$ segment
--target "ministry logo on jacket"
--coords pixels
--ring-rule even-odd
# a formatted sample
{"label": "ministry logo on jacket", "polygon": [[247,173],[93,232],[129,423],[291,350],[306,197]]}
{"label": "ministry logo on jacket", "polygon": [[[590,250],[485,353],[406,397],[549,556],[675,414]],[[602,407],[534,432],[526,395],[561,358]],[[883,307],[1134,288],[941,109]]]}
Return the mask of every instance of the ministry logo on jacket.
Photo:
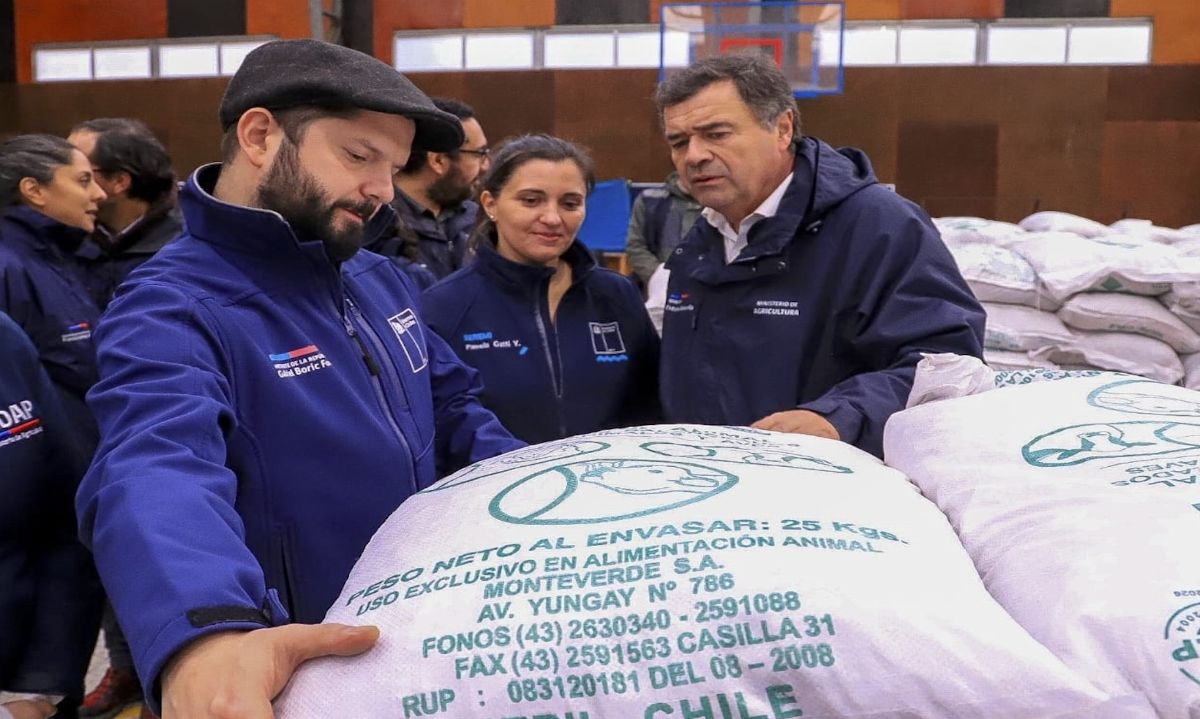
{"label": "ministry logo on jacket", "polygon": [[331,361],[313,343],[290,351],[268,355],[273,364],[277,374],[280,378],[292,378],[312,373],[333,366]]}
{"label": "ministry logo on jacket", "polygon": [[618,322],[603,323],[589,322],[589,326],[593,349],[597,362],[624,362],[629,360]]}
{"label": "ministry logo on jacket", "polygon": [[388,318],[389,323],[396,335],[414,373],[424,370],[428,363],[428,356],[421,327],[412,309],[406,309],[401,312]]}
{"label": "ministry logo on jacket", "polygon": [[0,447],[22,441],[33,437],[41,433],[44,429],[39,418],[35,416],[34,405],[31,400],[22,400],[6,407],[0,407]]}
{"label": "ministry logo on jacket", "polygon": [[90,323],[86,322],[81,322],[65,328],[60,340],[65,343],[82,341],[91,339],[91,330]]}

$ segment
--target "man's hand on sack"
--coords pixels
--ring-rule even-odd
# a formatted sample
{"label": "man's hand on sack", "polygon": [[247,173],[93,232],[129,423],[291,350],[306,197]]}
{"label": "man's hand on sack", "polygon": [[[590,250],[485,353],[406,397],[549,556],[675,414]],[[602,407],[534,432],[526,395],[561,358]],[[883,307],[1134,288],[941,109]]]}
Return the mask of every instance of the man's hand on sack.
{"label": "man's hand on sack", "polygon": [[809,410],[788,410],[774,413],[755,422],[750,426],[757,429],[810,435],[840,440],[840,436],[836,428],[822,416]]}
{"label": "man's hand on sack", "polygon": [[380,633],[376,627],[355,627],[339,624],[304,625],[303,623],[249,631],[223,632],[203,637],[179,651],[163,671],[162,690],[163,719],[274,719],[271,702],[284,688],[299,665],[308,660],[323,656],[349,656],[362,653],[374,645]]}

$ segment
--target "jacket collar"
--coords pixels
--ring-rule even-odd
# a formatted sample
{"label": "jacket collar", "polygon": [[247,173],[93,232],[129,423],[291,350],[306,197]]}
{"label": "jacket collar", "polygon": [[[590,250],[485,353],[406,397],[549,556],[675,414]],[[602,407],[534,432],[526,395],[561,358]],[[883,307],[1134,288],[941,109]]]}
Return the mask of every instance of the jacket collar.
{"label": "jacket collar", "polygon": [[125,255],[152,255],[182,231],[182,223],[176,205],[176,193],[172,192],[165,198],[150,206],[145,214],[122,231],[114,233],[99,224],[86,246],[97,247],[102,256],[117,257]]}
{"label": "jacket collar", "polygon": [[70,253],[80,246],[87,234],[84,230],[66,225],[33,208],[23,205],[17,205],[4,209],[3,216],[6,223],[19,229],[11,234],[8,239],[22,242],[32,249],[45,253]]}
{"label": "jacket collar", "polygon": [[[188,179],[180,195],[179,203],[183,212],[188,234],[209,243],[264,258],[280,259],[288,253],[301,255],[330,264],[321,241],[297,236],[289,224],[275,211],[231,204],[218,199],[212,195],[221,167],[219,162],[199,167]],[[383,204],[364,228],[364,247],[379,236],[393,221],[393,209]]]}
{"label": "jacket collar", "polygon": [[[554,269],[540,265],[530,265],[514,262],[500,255],[490,243],[482,242],[476,251],[476,262],[480,271],[496,279],[511,289],[540,289],[554,274]],[[574,240],[562,257],[572,269],[572,285],[581,281],[596,268],[596,264],[591,254],[581,242]]]}

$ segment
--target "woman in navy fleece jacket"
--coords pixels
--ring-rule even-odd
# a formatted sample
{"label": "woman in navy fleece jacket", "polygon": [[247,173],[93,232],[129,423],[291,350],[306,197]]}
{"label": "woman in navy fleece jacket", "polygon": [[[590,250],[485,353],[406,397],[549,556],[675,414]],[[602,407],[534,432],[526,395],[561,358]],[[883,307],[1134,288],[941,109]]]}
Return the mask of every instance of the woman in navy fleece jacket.
{"label": "woman in navy fleece jacket", "polygon": [[587,249],[575,239],[586,212],[586,197],[594,182],[591,162],[581,148],[556,137],[535,134],[510,141],[493,158],[490,171],[483,181],[481,224],[475,234],[475,261],[425,291],[423,311],[431,328],[450,344],[464,361],[480,371],[485,385],[483,401],[519,439],[535,443],[607,428],[656,422],[659,416],[657,394],[658,339],[635,286],[623,275],[598,267]]}

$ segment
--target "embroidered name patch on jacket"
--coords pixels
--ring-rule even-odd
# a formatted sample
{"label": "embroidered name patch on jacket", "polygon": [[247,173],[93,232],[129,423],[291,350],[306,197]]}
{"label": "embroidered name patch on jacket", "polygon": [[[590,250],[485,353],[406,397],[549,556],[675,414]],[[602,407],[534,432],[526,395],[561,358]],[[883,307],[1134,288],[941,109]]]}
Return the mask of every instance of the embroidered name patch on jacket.
{"label": "embroidered name patch on jacket", "polygon": [[88,340],[91,338],[91,330],[90,323],[86,322],[80,322],[66,328],[60,338],[63,343]]}
{"label": "embroidered name patch on jacket", "polygon": [[268,355],[273,364],[277,374],[281,378],[291,378],[308,374],[333,366],[331,361],[323,354],[315,344],[311,344],[286,352]]}

